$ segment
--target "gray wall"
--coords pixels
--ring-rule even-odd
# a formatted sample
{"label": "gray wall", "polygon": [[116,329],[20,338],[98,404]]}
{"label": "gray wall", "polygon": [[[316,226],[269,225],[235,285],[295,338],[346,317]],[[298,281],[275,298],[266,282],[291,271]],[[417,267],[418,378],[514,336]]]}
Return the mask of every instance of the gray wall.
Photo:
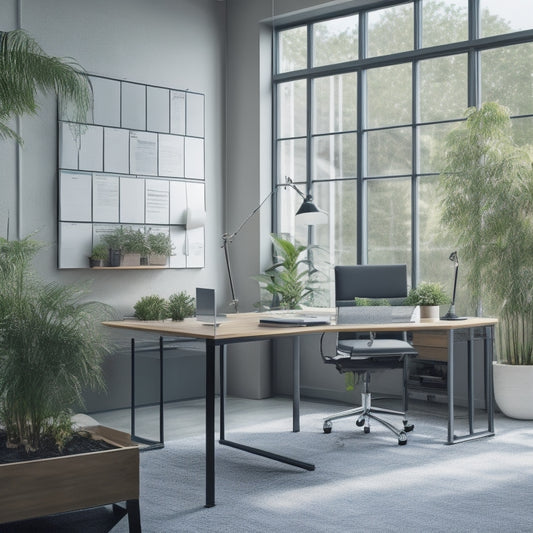
{"label": "gray wall", "polygon": [[[205,269],[150,271],[60,271],[56,270],[57,166],[56,110],[55,98],[48,96],[41,97],[41,109],[37,117],[23,117],[20,122],[20,132],[26,142],[20,152],[20,173],[16,169],[16,148],[12,142],[0,142],[2,166],[0,177],[0,234],[5,235],[5,225],[9,212],[13,237],[20,219],[19,236],[38,231],[37,237],[51,245],[38,256],[38,267],[45,278],[67,282],[90,278],[94,281],[93,297],[114,306],[121,315],[131,315],[133,304],[142,296],[155,293],[165,296],[180,290],[194,291],[195,286],[209,286],[223,292],[222,276],[223,258],[218,244],[223,223],[225,76],[225,4],[211,0],[90,0],[3,0],[0,6],[0,18],[3,22],[2,30],[15,29],[17,8],[20,2],[20,23],[39,43],[46,52],[53,56],[73,56],[89,73],[150,84],[201,92],[206,94],[205,140],[206,150],[206,204],[208,215],[206,230],[206,265]],[[20,202],[14,197],[17,183],[20,190]]]}

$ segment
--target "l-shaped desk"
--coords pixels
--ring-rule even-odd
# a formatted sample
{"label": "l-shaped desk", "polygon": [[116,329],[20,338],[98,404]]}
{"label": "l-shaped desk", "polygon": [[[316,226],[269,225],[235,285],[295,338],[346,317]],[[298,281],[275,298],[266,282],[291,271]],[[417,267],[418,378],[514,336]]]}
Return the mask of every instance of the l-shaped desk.
{"label": "l-shaped desk", "polygon": [[[107,326],[154,333],[162,336],[185,337],[206,340],[206,416],[205,420],[206,448],[206,507],[215,506],[215,369],[216,347],[219,346],[220,364],[220,434],[219,443],[309,470],[314,470],[314,465],[230,441],[225,439],[224,412],[225,397],[224,378],[226,347],[229,344],[289,337],[293,338],[293,431],[299,431],[300,369],[300,339],[301,335],[348,332],[383,332],[440,330],[448,332],[448,444],[494,435],[494,420],[492,370],[494,327],[497,322],[495,318],[469,318],[457,321],[441,321],[402,323],[358,324],[334,324],[299,327],[259,327],[259,320],[262,315],[258,313],[240,313],[227,316],[226,320],[217,327],[205,325],[194,319],[186,319],[182,322],[164,321],[143,321],[129,320],[103,322]],[[459,334],[467,344],[468,392],[468,407],[469,433],[456,437],[454,422],[454,346]],[[487,429],[479,431],[474,430],[474,339],[483,338],[485,401],[487,416]]]}

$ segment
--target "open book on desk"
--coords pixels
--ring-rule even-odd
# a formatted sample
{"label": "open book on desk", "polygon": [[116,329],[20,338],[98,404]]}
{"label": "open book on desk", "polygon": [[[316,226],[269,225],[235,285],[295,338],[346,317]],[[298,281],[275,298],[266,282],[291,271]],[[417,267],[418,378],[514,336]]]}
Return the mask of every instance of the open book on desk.
{"label": "open book on desk", "polygon": [[260,318],[259,323],[260,326],[283,327],[289,327],[326,325],[330,323],[329,319],[327,317],[323,316],[300,314],[290,314],[283,314],[267,316]]}

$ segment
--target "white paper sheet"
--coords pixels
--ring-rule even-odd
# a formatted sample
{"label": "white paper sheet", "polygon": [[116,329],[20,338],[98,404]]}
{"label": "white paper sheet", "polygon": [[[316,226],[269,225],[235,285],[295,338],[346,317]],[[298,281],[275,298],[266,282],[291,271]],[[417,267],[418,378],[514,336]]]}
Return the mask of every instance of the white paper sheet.
{"label": "white paper sheet", "polygon": [[91,182],[92,176],[90,173],[80,173],[60,171],[60,195],[59,216],[61,221],[68,221],[91,222],[91,206],[92,186]]}
{"label": "white paper sheet", "polygon": [[181,136],[160,134],[159,137],[158,149],[159,163],[159,176],[178,177],[183,177],[184,173],[184,138]]}
{"label": "white paper sheet", "polygon": [[130,174],[157,176],[157,134],[152,133],[131,131],[130,134]]}
{"label": "white paper sheet", "polygon": [[124,129],[114,128],[104,128],[104,172],[128,174],[129,172],[129,131]]}
{"label": "white paper sheet", "polygon": [[119,179],[117,176],[103,175],[93,175],[93,222],[119,222]]}
{"label": "white paper sheet", "polygon": [[144,223],[145,215],[145,186],[144,179],[134,178],[130,178],[120,177],[120,223]]}
{"label": "white paper sheet", "polygon": [[145,180],[146,188],[145,196],[146,210],[146,224],[169,224],[169,183],[167,180],[147,179]]}

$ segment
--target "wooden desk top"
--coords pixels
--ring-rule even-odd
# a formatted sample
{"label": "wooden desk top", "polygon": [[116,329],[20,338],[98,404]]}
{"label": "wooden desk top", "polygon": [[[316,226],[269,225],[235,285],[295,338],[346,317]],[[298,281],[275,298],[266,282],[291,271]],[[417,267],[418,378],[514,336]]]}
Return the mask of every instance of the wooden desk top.
{"label": "wooden desk top", "polygon": [[425,321],[406,323],[353,324],[308,326],[286,327],[259,326],[259,320],[263,315],[268,317],[269,313],[238,313],[227,315],[226,320],[216,327],[205,325],[193,318],[189,318],[182,321],[146,321],[134,320],[112,321],[102,322],[106,326],[154,333],[165,336],[186,337],[202,339],[220,340],[255,339],[313,334],[342,332],[389,331],[446,330],[491,326],[499,321],[495,318],[482,318],[474,317],[456,321]]}

